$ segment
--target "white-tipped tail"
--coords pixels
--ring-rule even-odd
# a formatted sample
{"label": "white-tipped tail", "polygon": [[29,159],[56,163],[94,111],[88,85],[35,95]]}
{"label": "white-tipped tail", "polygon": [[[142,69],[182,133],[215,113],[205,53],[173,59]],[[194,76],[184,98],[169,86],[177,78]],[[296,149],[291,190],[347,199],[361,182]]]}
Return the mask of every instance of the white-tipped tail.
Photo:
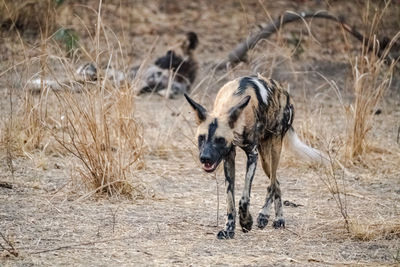
{"label": "white-tipped tail", "polygon": [[296,133],[292,127],[290,127],[285,137],[286,138],[288,147],[300,158],[305,161],[312,163],[315,163],[324,165],[328,165],[329,161],[328,156],[326,155],[322,152],[307,145],[301,141]]}

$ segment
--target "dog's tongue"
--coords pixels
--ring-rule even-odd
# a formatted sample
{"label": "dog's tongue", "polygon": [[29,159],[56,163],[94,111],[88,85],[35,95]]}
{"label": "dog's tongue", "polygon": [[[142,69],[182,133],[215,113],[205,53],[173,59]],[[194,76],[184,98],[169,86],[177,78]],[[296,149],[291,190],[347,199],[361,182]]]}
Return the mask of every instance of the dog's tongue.
{"label": "dog's tongue", "polygon": [[204,163],[203,166],[204,170],[208,171],[213,169],[215,164],[214,162],[214,164],[210,163],[206,162],[208,163]]}

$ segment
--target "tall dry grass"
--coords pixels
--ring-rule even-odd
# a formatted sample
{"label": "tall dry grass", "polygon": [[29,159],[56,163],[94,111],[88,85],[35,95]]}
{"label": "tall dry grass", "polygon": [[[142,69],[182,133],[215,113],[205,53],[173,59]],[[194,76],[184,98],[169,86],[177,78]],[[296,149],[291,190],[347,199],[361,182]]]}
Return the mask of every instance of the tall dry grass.
{"label": "tall dry grass", "polygon": [[[375,112],[386,91],[390,88],[393,76],[398,59],[392,59],[389,54],[392,48],[400,37],[400,31],[393,37],[391,41],[384,49],[380,49],[380,43],[378,37],[385,14],[390,5],[390,1],[387,1],[382,9],[371,6],[368,0],[363,16],[363,21],[366,32],[360,52],[356,56],[349,55],[352,69],[352,87],[354,94],[354,99],[352,104],[349,109],[344,106],[348,117],[348,121],[346,135],[344,145],[343,156],[339,157],[347,162],[365,162],[365,155],[371,146],[368,134],[373,127]],[[331,165],[325,179],[322,179],[330,193],[331,193],[342,216],[346,230],[353,239],[365,241],[383,238],[396,238],[400,234],[398,221],[387,221],[378,223],[370,218],[366,219],[357,217],[356,214],[349,212],[351,205],[347,199],[348,187],[346,183],[349,173],[343,167],[338,160],[334,160],[340,165],[333,164],[333,158],[331,158]],[[341,96],[339,100],[342,101]]]}
{"label": "tall dry grass", "polygon": [[61,132],[54,135],[55,139],[72,155],[81,163],[78,169],[81,179],[88,189],[106,192],[111,195],[118,194],[130,195],[139,193],[132,182],[132,170],[144,168],[143,153],[143,133],[140,125],[134,116],[134,96],[130,88],[120,88],[110,87],[107,91],[96,87],[93,91],[85,90],[80,95],[67,92],[56,93],[62,110],[61,121],[62,128]]}
{"label": "tall dry grass", "polygon": [[363,45],[359,55],[351,58],[353,78],[354,102],[349,114],[351,123],[347,131],[347,159],[354,161],[361,160],[368,146],[368,133],[372,127],[374,113],[385,92],[390,86],[397,61],[393,59],[390,63],[388,57],[390,50],[400,36],[400,31],[395,35],[383,52],[380,52],[380,45],[377,35],[381,25],[385,12],[389,6],[390,2],[389,0],[383,9],[371,11],[372,8],[368,4],[364,13],[363,20],[368,33],[363,41]]}
{"label": "tall dry grass", "polygon": [[[107,73],[114,60],[123,59],[124,55],[120,46],[120,43],[112,31],[110,37],[102,22],[101,13],[101,0],[98,9],[96,36],[93,42],[94,51],[96,60],[103,54],[109,54],[108,64],[103,77],[101,70],[95,86],[83,85],[81,94],[75,94],[70,91],[56,93],[62,111],[61,120],[61,133],[54,134],[55,140],[82,164],[77,168],[81,179],[88,189],[98,192],[105,192],[110,195],[124,195],[137,196],[141,194],[142,184],[133,178],[132,171],[144,167],[143,132],[140,124],[135,117],[134,90],[128,83],[122,85],[115,83]],[[114,36],[119,46],[116,53],[109,41]],[[108,50],[101,49],[101,40],[102,34],[106,42]]]}
{"label": "tall dry grass", "polygon": [[[78,184],[82,184],[89,190],[90,194],[97,192],[104,192],[110,195],[117,195],[121,194],[135,197],[143,194],[144,184],[136,178],[133,171],[144,168],[143,130],[141,124],[135,116],[135,81],[131,84],[125,83],[121,85],[112,80],[111,76],[107,74],[111,66],[125,66],[125,59],[118,37],[101,22],[101,0],[99,4],[96,35],[92,42],[91,47],[81,47],[82,52],[89,53],[98,61],[102,58],[108,56],[108,62],[107,69],[99,71],[98,80],[94,83],[78,83],[75,71],[77,66],[70,58],[65,57],[62,48],[52,40],[49,31],[42,32],[39,46],[40,54],[36,59],[31,58],[22,63],[26,65],[24,69],[28,69],[32,61],[38,63],[36,77],[40,78],[39,88],[31,84],[31,77],[23,86],[24,92],[20,97],[20,107],[11,118],[5,121],[4,126],[6,131],[1,132],[1,145],[12,151],[14,156],[26,156],[36,161],[44,155],[55,153],[72,157],[77,164],[77,174],[74,178]],[[47,165],[41,161],[40,165]]]}

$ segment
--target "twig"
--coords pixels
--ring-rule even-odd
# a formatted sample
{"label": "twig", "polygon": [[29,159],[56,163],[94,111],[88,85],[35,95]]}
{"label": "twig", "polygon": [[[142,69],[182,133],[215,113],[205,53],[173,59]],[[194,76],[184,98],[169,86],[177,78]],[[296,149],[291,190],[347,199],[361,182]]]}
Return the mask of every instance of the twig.
{"label": "twig", "polygon": [[121,180],[116,180],[102,185],[93,190],[86,194],[80,197],[73,202],[79,202],[86,199],[87,198],[105,188],[116,183],[125,183],[126,181],[119,179]]}
{"label": "twig", "polygon": [[13,119],[13,103],[12,99],[13,87],[9,89],[9,101],[10,105],[9,118],[7,136],[7,147],[6,151],[7,155],[7,164],[9,169],[11,173],[11,177],[14,178],[14,173],[15,171],[13,161],[13,155],[11,147],[11,140],[15,138],[12,137]]}
{"label": "twig", "polygon": [[286,227],[283,229],[286,230],[296,235],[296,236],[300,236],[301,235],[295,232],[296,231],[291,230]]}
{"label": "twig", "polygon": [[[244,41],[238,44],[234,50],[230,53],[226,59],[216,65],[216,69],[223,69],[227,67],[227,66],[231,67],[244,60],[247,53],[250,49],[253,49],[260,40],[269,38],[272,34],[277,32],[279,30],[286,24],[297,21],[307,19],[312,19],[317,18],[326,19],[338,23],[348,32],[370,49],[372,45],[368,38],[367,38],[353,27],[350,26],[344,22],[344,18],[335,16],[330,14],[326,11],[308,12],[302,12],[298,13],[287,11],[269,24],[261,29],[260,31],[249,37]],[[378,56],[382,53],[386,47],[387,41],[384,41],[388,38],[384,38],[380,43],[384,44],[377,50]]]}
{"label": "twig", "polygon": [[[324,183],[331,194],[336,203],[336,205],[340,212],[344,220],[346,231],[350,232],[349,224],[350,218],[348,213],[346,192],[345,177],[345,169],[341,169],[342,171],[341,179],[342,183],[343,192],[341,192],[338,182],[338,178],[335,172],[335,162],[336,158],[333,158],[329,148],[328,150],[328,155],[330,164],[329,169],[326,170],[326,180],[320,176],[320,180]],[[332,143],[328,146],[330,147]]]}
{"label": "twig", "polygon": [[214,177],[216,182],[217,196],[217,217],[216,224],[218,228],[219,226],[219,186],[217,176],[215,172]]}
{"label": "twig", "polygon": [[0,248],[8,252],[14,256],[16,257],[20,254],[18,252],[10,241],[0,232],[0,235],[2,238],[6,243],[9,247],[10,248],[8,248],[4,246],[0,243]]}
{"label": "twig", "polygon": [[125,240],[133,238],[134,237],[121,237],[123,238],[105,239],[107,240],[91,241],[74,244],[56,247],[57,248],[48,249],[32,252],[29,254],[39,254],[44,253],[51,252],[64,249],[72,249],[76,247],[82,246],[95,245],[93,244],[105,243],[114,241]]}
{"label": "twig", "polygon": [[14,186],[10,183],[6,182],[0,182],[0,187],[10,189],[14,188],[12,187]]}

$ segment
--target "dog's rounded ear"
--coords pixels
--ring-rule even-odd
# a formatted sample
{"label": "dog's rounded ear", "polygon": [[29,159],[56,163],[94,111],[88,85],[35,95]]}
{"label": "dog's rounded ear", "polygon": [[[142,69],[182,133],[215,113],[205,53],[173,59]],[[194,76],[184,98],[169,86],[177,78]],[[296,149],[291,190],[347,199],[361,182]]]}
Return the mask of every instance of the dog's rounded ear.
{"label": "dog's rounded ear", "polygon": [[184,95],[186,99],[191,106],[194,110],[196,112],[197,122],[199,124],[205,120],[207,116],[207,112],[205,108],[199,104],[197,103],[192,99],[185,93]]}
{"label": "dog's rounded ear", "polygon": [[196,49],[197,46],[199,42],[197,34],[194,32],[188,32],[187,35],[186,34],[189,43],[188,46],[188,50],[192,50]]}
{"label": "dog's rounded ear", "polygon": [[235,123],[239,117],[244,108],[248,105],[249,102],[251,97],[250,96],[246,96],[236,105],[229,110],[229,115],[228,113],[229,118],[228,123],[231,129],[233,129],[235,125]]}

